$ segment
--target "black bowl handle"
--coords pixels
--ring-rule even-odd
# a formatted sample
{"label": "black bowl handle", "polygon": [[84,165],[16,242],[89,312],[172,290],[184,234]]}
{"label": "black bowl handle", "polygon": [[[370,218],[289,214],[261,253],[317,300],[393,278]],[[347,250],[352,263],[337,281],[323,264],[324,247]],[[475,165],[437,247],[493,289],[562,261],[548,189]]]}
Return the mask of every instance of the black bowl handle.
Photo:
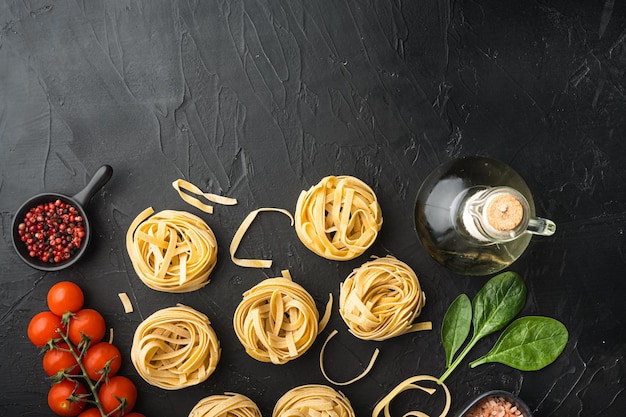
{"label": "black bowl handle", "polygon": [[86,206],[96,192],[102,188],[109,180],[112,177],[113,171],[112,167],[108,165],[103,165],[97,170],[87,185],[79,192],[72,198],[77,201],[82,207]]}

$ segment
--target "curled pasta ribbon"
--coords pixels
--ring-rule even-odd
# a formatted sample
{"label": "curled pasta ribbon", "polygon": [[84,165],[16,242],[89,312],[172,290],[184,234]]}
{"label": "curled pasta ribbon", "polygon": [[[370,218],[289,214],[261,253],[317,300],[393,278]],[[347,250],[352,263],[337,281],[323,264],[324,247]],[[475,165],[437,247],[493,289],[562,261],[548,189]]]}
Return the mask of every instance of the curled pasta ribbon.
{"label": "curled pasta ribbon", "polygon": [[241,394],[235,393],[226,393],[222,395],[211,395],[200,400],[192,409],[188,417],[263,417],[257,405],[247,397]]}
{"label": "curled pasta ribbon", "polygon": [[360,255],[374,243],[382,225],[382,218],[381,209],[373,191],[367,184],[356,178],[348,176],[329,176],[324,178],[316,185],[301,193],[297,202],[295,214],[295,228],[298,236],[304,245],[313,252],[327,259],[336,260],[350,260]]}
{"label": "curled pasta ribbon", "polygon": [[154,211],[151,207],[141,212],[130,225],[126,238],[127,251],[138,276],[147,286],[155,290],[176,293],[189,292],[204,287],[209,281],[209,276],[217,261],[217,244],[215,236],[209,226],[199,217],[183,211],[165,210],[153,215]]}
{"label": "curled pasta ribbon", "polygon": [[179,195],[185,202],[209,214],[213,214],[213,206],[203,203],[198,199],[182,191],[185,190],[195,194],[203,196],[207,200],[214,203],[225,205],[234,205],[238,203],[236,199],[209,193],[205,193],[196,186],[185,180],[179,179],[172,183],[173,188],[177,191]]}
{"label": "curled pasta ribbon", "polygon": [[324,364],[324,360],[325,350],[327,345],[332,338],[337,334],[337,330],[333,330],[327,338],[322,347],[319,358],[320,368],[322,373],[326,380],[335,385],[343,386],[351,384],[365,377],[371,370],[379,354],[379,350],[377,347],[375,350],[366,369],[359,375],[346,382],[338,382],[331,379],[327,374]]}
{"label": "curled pasta ribbon", "polygon": [[290,390],[281,397],[276,404],[271,417],[355,417],[355,413],[349,401],[343,393],[336,391],[332,388],[324,385],[311,384],[297,387]]}
{"label": "curled pasta ribbon", "polygon": [[425,295],[421,288],[415,272],[406,264],[391,256],[387,256],[383,258],[376,258],[353,270],[341,286],[339,300],[339,313],[349,328],[350,332],[360,339],[381,341],[410,332],[432,329],[432,322],[412,323],[419,315],[425,303]]}
{"label": "curled pasta ribbon", "polygon": [[219,342],[207,316],[189,307],[182,305],[178,305],[157,311],[143,321],[135,330],[131,352],[131,360],[139,375],[150,384],[168,390],[174,390],[198,384],[206,380],[214,371],[219,361],[221,350]]}
{"label": "curled pasta ribbon", "polygon": [[[431,395],[435,393],[437,389],[422,386],[414,383],[422,381],[427,381],[434,382],[444,390],[446,401],[442,412],[438,417],[443,417],[447,416],[451,405],[451,396],[448,388],[442,381],[435,377],[428,375],[418,375],[406,379],[400,383],[389,393],[375,405],[372,413],[372,417],[378,417],[382,411],[385,417],[391,417],[390,408],[391,402],[399,395],[407,390],[418,389]],[[403,417],[409,416],[420,417],[430,417],[426,414],[418,410],[413,410],[404,414]]]}
{"label": "curled pasta ribbon", "polygon": [[236,257],[235,255],[243,237],[252,223],[260,212],[266,212],[270,211],[283,213],[285,215],[290,218],[292,227],[294,223],[293,217],[289,211],[278,208],[260,208],[250,212],[241,224],[235,234],[231,242],[229,250],[232,262],[241,267],[264,268],[269,268],[272,264],[272,260],[258,259],[241,259]]}
{"label": "curled pasta ribbon", "polygon": [[283,364],[300,356],[309,349],[330,318],[332,299],[331,294],[324,316],[319,321],[319,313],[313,299],[307,291],[298,284],[293,282],[287,270],[283,272],[283,277],[271,278],[263,281],[244,293],[242,301],[235,310],[233,321],[235,333],[249,355],[255,359],[264,362],[271,362],[275,364]]}

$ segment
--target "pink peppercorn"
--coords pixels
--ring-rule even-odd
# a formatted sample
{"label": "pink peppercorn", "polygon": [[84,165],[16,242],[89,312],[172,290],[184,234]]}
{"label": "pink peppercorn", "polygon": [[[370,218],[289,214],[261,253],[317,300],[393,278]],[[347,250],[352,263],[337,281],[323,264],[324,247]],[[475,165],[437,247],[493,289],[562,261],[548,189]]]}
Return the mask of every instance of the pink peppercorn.
{"label": "pink peppercorn", "polygon": [[78,212],[76,208],[58,199],[53,201],[33,207],[26,213],[22,223],[18,224],[18,232],[21,241],[25,243],[30,257],[38,259],[46,263],[58,263],[68,259],[77,251],[86,235],[83,219]]}

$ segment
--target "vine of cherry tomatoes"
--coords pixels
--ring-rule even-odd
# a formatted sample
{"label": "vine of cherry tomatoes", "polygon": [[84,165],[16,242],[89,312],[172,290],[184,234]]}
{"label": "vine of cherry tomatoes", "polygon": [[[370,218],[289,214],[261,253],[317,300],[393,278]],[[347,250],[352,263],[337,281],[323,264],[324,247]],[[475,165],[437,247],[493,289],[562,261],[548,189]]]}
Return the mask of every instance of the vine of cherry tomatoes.
{"label": "vine of cherry tomatoes", "polygon": [[73,282],[63,281],[52,286],[47,295],[48,310],[36,314],[29,323],[27,333],[30,341],[45,352],[43,358],[43,367],[46,374],[51,377],[53,384],[48,394],[48,405],[53,412],[61,416],[98,417],[146,417],[142,414],[133,411],[137,398],[137,390],[135,384],[129,379],[123,376],[117,375],[121,365],[121,353],[116,346],[103,340],[106,330],[105,320],[99,312],[93,309],[83,308],[84,295],[80,287]]}

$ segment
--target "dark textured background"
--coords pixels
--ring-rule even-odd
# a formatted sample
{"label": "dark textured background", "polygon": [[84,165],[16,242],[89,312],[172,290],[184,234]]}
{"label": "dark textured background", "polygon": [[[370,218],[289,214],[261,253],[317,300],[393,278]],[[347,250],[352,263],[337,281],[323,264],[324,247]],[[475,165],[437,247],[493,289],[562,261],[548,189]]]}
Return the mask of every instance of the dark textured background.
{"label": "dark textured background", "polygon": [[[39,356],[26,337],[27,322],[45,306],[45,293],[56,281],[73,280],[84,288],[87,305],[102,311],[126,360],[121,372],[137,382],[139,390],[137,410],[149,416],[184,417],[201,397],[232,390],[250,396],[268,417],[277,399],[290,388],[307,383],[325,383],[318,366],[318,352],[330,329],[339,329],[327,359],[329,374],[341,381],[358,374],[377,346],[382,352],[370,376],[343,389],[360,417],[370,415],[373,405],[401,380],[418,373],[441,375],[445,364],[438,331],[446,307],[461,291],[473,296],[487,279],[453,275],[430,259],[418,242],[411,223],[414,199],[422,180],[436,165],[453,157],[478,154],[502,160],[521,173],[534,193],[538,214],[556,221],[559,230],[552,238],[534,238],[526,253],[510,268],[523,276],[530,292],[523,314],[549,315],[565,322],[572,338],[556,363],[538,372],[519,372],[496,364],[470,369],[465,363],[447,379],[457,409],[471,397],[488,389],[503,388],[520,394],[538,416],[622,416],[626,407],[624,354],[626,346],[624,294],[626,287],[626,7],[624,1],[425,1],[373,0],[111,1],[103,2],[6,0],[0,3],[0,216],[3,240],[0,248],[0,416],[47,416],[47,387]],[[363,342],[349,335],[335,307],[330,325],[306,355],[283,366],[259,363],[246,355],[232,330],[232,316],[244,290],[286,268],[313,295],[320,309],[350,271],[371,256],[390,253],[414,267],[428,297],[420,319],[432,320],[436,330],[401,337],[382,343]],[[238,198],[238,206],[216,207],[214,216],[201,214],[216,234],[220,248],[218,264],[207,288],[180,296],[149,290],[135,275],[123,245],[129,222],[144,208],[194,210],[183,202],[169,184],[182,177],[206,190]],[[384,225],[376,244],[363,256],[350,262],[329,262],[307,251],[282,215],[266,214],[255,223],[241,249],[241,256],[273,258],[272,270],[243,269],[231,264],[227,247],[241,220],[254,208],[273,206],[293,211],[298,194],[332,173],[358,176],[374,188],[382,206]],[[27,197],[45,190],[76,194],[100,165],[113,165],[114,177],[87,207],[96,233],[87,257],[66,272],[44,274],[23,265],[11,248],[10,227],[16,209]],[[179,302],[208,314],[224,350],[217,371],[203,384],[171,393],[148,385],[136,373],[128,357],[134,328],[150,313]],[[396,403],[399,414],[420,401],[436,416],[438,404],[415,394]],[[125,315],[116,293],[128,292],[136,311]],[[469,358],[489,349],[484,341]]]}

